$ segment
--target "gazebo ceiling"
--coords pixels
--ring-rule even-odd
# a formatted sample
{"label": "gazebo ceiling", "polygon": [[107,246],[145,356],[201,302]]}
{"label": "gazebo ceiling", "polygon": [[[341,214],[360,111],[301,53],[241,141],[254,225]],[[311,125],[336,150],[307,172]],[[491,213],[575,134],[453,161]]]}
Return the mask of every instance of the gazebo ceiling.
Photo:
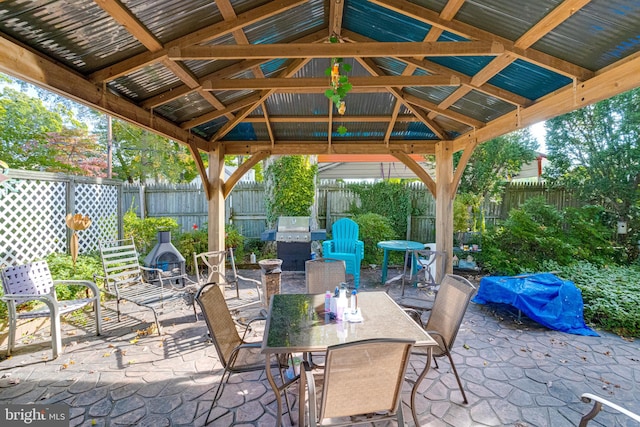
{"label": "gazebo ceiling", "polygon": [[[319,154],[324,153],[431,154],[437,142],[446,141],[458,150],[640,86],[640,0],[276,0],[151,0],[62,0],[0,1],[0,71],[39,85],[189,145],[192,149],[209,151],[222,144],[226,154]],[[342,117],[324,94],[331,80],[325,74],[332,57],[340,57],[353,68],[347,75],[354,88],[345,96],[346,112]],[[348,131],[342,136],[337,130],[342,124]],[[328,42],[331,35],[338,36],[339,43]]]}

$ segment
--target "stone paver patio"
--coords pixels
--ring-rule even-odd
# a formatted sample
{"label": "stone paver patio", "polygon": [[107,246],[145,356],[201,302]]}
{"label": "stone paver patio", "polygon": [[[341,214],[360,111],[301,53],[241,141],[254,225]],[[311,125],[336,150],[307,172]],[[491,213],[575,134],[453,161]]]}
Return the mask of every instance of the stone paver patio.
{"label": "stone paver patio", "polygon": [[[45,332],[24,339],[31,344],[20,344],[12,357],[5,358],[6,347],[0,349],[0,403],[65,403],[70,406],[71,426],[202,426],[221,373],[214,346],[207,341],[205,321],[194,322],[192,309],[187,306],[173,306],[161,316],[165,335],[144,334],[153,321],[151,311],[128,305],[128,313],[120,323],[116,322],[115,302],[104,304],[104,333],[101,337],[91,336],[92,325],[82,318],[71,318],[63,327],[64,354],[52,361],[50,345]],[[416,404],[421,426],[529,426],[552,427],[577,426],[579,418],[592,407],[580,401],[580,394],[590,392],[621,404],[640,414],[640,344],[600,331],[601,337],[584,337],[548,330],[525,318],[518,322],[516,313],[503,306],[482,306],[471,303],[454,347],[454,358],[470,402],[465,406],[447,360],[441,359],[422,384]],[[263,373],[233,374],[212,414],[214,426],[274,426],[275,399]],[[304,272],[283,272],[282,291],[289,293],[303,292]],[[637,425],[605,409],[590,426]],[[361,291],[379,290],[380,271],[363,271]],[[414,379],[424,360],[412,360],[408,375]],[[260,279],[260,270],[243,270],[243,275]],[[409,407],[405,405],[405,422],[411,422]],[[403,401],[408,402],[410,386],[407,382]],[[242,293],[256,292],[248,287]]]}

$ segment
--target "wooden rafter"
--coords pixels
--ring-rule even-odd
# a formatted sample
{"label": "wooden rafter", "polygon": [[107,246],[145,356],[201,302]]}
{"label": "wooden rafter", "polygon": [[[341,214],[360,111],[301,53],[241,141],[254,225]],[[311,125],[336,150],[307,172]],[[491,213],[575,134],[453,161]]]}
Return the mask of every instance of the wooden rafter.
{"label": "wooden rafter", "polygon": [[593,72],[569,62],[533,49],[527,49],[517,48],[514,42],[495,34],[455,20],[444,20],[435,12],[405,0],[369,0],[373,3],[411,18],[443,29],[471,40],[481,40],[499,42],[505,50],[516,54],[519,58],[568,77],[580,80],[585,80],[593,76]]}
{"label": "wooden rafter", "polygon": [[131,73],[156,62],[166,57],[169,49],[176,47],[185,47],[206,42],[231,33],[234,31],[281,13],[285,12],[306,2],[306,0],[275,0],[241,14],[235,20],[220,22],[198,30],[165,44],[161,50],[156,52],[148,52],[136,55],[118,63],[92,73],[88,78],[95,82],[107,82]]}
{"label": "wooden rafter", "polygon": [[400,151],[392,150],[390,153],[408,167],[411,171],[415,173],[417,177],[423,181],[427,187],[434,197],[436,197],[436,183],[427,171],[418,163],[415,160],[405,153]]}
{"label": "wooden rafter", "polygon": [[272,153],[268,150],[263,150],[255,153],[249,158],[242,163],[232,174],[223,185],[223,197],[226,199],[233,189],[237,183],[242,177],[246,173],[254,166],[259,162],[269,157]]}

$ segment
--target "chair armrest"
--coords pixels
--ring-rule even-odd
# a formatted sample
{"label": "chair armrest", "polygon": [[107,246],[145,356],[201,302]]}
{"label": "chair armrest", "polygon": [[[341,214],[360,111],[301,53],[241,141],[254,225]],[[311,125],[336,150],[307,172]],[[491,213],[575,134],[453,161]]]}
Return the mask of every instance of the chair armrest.
{"label": "chair armrest", "polygon": [[327,255],[328,254],[333,252],[333,240],[327,240],[322,243],[323,250],[323,256],[326,257]]}
{"label": "chair armrest", "polygon": [[359,240],[357,240],[355,244],[356,254],[357,258],[361,260],[364,258],[364,245],[363,241]]}
{"label": "chair armrest", "polygon": [[256,284],[257,286],[261,285],[261,281],[254,279],[245,277],[238,274],[236,274],[236,277],[241,280]]}
{"label": "chair armrest", "polygon": [[579,427],[585,427],[589,420],[593,419],[601,410],[603,405],[604,405],[621,413],[636,421],[640,422],[640,415],[634,413],[620,406],[601,397],[589,393],[585,393],[581,395],[581,400],[585,403],[589,403],[593,400],[594,405],[589,413],[583,416],[580,421]]}
{"label": "chair armrest", "polygon": [[92,290],[94,297],[100,296],[100,291],[96,283],[88,280],[70,280],[64,279],[66,280],[54,280],[53,283],[55,285],[79,285],[84,286]]}
{"label": "chair armrest", "polygon": [[[157,279],[152,280],[154,281],[158,281],[160,285],[161,288],[164,288],[164,283],[162,277],[163,270],[158,268],[146,267],[141,265],[137,266],[139,267],[141,271],[156,272],[157,274]],[[143,281],[146,280],[142,276]]]}
{"label": "chair armrest", "polygon": [[245,329],[241,338],[241,339],[243,343],[248,343],[244,340],[246,335],[251,329],[251,324],[257,321],[266,321],[266,316],[259,316],[252,318],[248,321],[245,323],[241,323],[245,328]]}
{"label": "chair armrest", "polygon": [[48,307],[52,315],[57,316],[59,311],[58,304],[54,294],[4,294],[0,299],[6,301],[20,304],[24,302],[32,301],[37,300],[45,303]]}

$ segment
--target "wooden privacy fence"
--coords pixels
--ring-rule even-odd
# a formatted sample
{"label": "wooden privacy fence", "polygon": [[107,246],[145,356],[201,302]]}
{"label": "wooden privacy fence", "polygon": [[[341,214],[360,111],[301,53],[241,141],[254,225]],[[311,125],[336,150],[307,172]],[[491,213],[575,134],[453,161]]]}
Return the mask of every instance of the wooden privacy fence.
{"label": "wooden privacy fence", "polygon": [[[80,253],[96,251],[100,240],[122,238],[122,218],[125,210],[134,209],[140,217],[175,217],[183,232],[192,230],[194,224],[200,228],[207,223],[207,201],[200,185],[169,185],[165,184],[142,186],[124,184],[120,181],[73,176],[61,174],[11,170],[6,173],[11,177],[10,185],[0,186],[0,268],[40,259],[54,252],[67,252],[71,234],[65,223],[67,213],[80,213],[92,218],[92,225],[86,230],[79,232]],[[262,184],[251,182],[240,182],[225,201],[226,223],[233,223],[246,238],[258,239],[267,226],[264,188]],[[483,208],[486,222],[490,224],[505,218],[510,210],[519,206],[528,198],[543,195],[548,203],[562,209],[580,204],[570,193],[560,189],[547,189],[543,183],[519,183],[506,186],[502,204],[487,202]],[[317,228],[330,230],[333,222],[348,215],[352,205],[359,203],[358,197],[345,183],[321,183],[318,187],[315,208],[318,214]],[[407,238],[424,242],[435,242],[435,201],[424,185],[418,181],[407,184],[410,188],[413,211],[424,214],[409,216]]]}
{"label": "wooden privacy fence", "polygon": [[[207,221],[207,202],[200,184],[184,184],[176,185],[164,184],[141,186],[124,184],[123,189],[123,205],[125,209],[133,209],[141,217],[171,217],[176,219],[182,231],[190,231],[194,224],[201,228]],[[253,182],[239,182],[225,201],[226,223],[233,223],[246,238],[257,239],[267,227],[264,185]],[[569,206],[580,206],[577,200],[570,192],[560,189],[548,189],[544,184],[525,182],[507,184],[501,203],[486,201],[483,207],[486,225],[491,225],[507,217],[509,211],[520,206],[526,199],[537,196],[544,196],[548,203],[562,209]],[[316,208],[318,220],[317,228],[330,230],[332,223],[341,218],[352,216],[349,212],[352,205],[359,205],[358,195],[350,190],[348,184],[333,182],[322,182],[317,189]],[[435,200],[422,182],[412,182],[407,184],[411,191],[412,212],[422,212],[422,215],[411,215],[408,219],[407,239],[428,242],[435,242]]]}

